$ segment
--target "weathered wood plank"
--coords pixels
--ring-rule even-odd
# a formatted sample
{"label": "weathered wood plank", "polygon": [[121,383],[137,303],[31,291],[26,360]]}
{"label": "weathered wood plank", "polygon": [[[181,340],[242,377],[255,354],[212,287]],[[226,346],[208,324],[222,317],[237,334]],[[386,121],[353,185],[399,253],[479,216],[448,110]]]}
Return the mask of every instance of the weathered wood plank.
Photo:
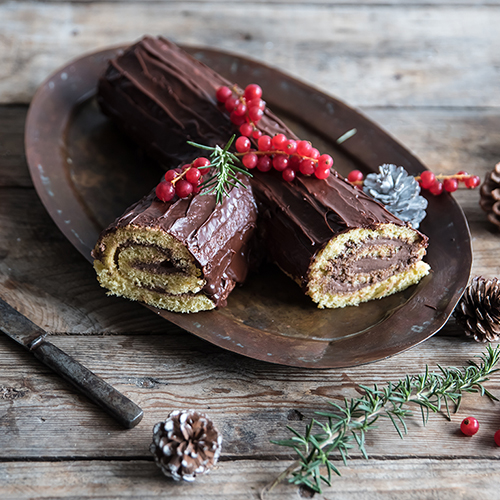
{"label": "weathered wood plank", "polygon": [[[95,336],[52,336],[51,341],[70,354],[140,405],[146,413],[143,420],[135,429],[124,431],[108,417],[8,338],[0,336],[0,357],[2,364],[0,375],[0,458],[68,457],[147,457],[153,424],[165,418],[171,410],[194,408],[208,413],[224,436],[223,456],[231,457],[291,456],[289,450],[270,444],[269,440],[289,438],[286,424],[301,430],[315,411],[328,409],[327,400],[337,401],[358,396],[357,385],[379,384],[425,370],[425,365],[460,366],[484,350],[484,346],[458,338],[438,337],[395,357],[365,366],[341,370],[309,370],[268,364],[229,353],[187,334],[170,333],[165,335]],[[493,434],[500,427],[499,406],[477,395],[466,395],[460,412],[449,422],[441,415],[431,415],[427,427],[422,426],[419,410],[408,422],[409,434],[402,441],[388,421],[367,434],[367,451],[374,456],[390,458],[402,457],[468,457],[497,458],[500,452],[492,444]],[[481,420],[481,432],[471,440],[459,432],[459,424],[470,413]],[[494,374],[486,386],[496,395],[500,395],[500,374]]]}
{"label": "weathered wood plank", "polygon": [[41,81],[62,64],[83,53],[114,44],[130,43],[146,33],[163,34],[181,43],[213,46],[250,56],[279,67],[355,105],[468,106],[499,106],[500,92],[496,83],[500,66],[498,59],[500,9],[494,5],[441,5],[362,5],[254,4],[250,16],[247,5],[238,3],[227,4],[222,8],[210,3],[126,3],[122,4],[104,3],[50,3],[8,2],[0,5],[0,102],[28,102]]}
{"label": "weathered wood plank", "polygon": [[[139,498],[143,500],[165,498],[217,500],[258,500],[261,489],[275,478],[290,463],[281,461],[257,461],[240,460],[233,462],[222,461],[210,474],[198,477],[195,483],[175,482],[164,477],[154,463],[136,460],[126,461],[96,461],[87,462],[81,461],[62,462],[0,463],[0,484],[3,500],[14,500],[52,498],[120,499],[127,498]],[[409,459],[400,461],[352,460],[347,467],[337,464],[344,475],[333,478],[333,488],[325,488],[323,494],[314,497],[323,500],[409,500],[428,498],[443,500],[467,499],[482,500],[494,500],[499,498],[496,477],[498,473],[498,460],[423,460]],[[266,498],[270,500],[298,500],[311,497],[295,487],[286,483],[278,485]]]}

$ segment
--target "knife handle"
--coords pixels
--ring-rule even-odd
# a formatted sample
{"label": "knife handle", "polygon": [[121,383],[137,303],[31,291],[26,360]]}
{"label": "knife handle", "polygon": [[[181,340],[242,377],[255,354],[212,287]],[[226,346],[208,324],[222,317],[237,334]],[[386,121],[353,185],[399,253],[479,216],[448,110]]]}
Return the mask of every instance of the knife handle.
{"label": "knife handle", "polygon": [[44,340],[34,343],[31,349],[36,358],[62,376],[124,426],[127,428],[131,428],[137,425],[141,420],[143,416],[142,409],[114,388],[70,356],[51,343]]}

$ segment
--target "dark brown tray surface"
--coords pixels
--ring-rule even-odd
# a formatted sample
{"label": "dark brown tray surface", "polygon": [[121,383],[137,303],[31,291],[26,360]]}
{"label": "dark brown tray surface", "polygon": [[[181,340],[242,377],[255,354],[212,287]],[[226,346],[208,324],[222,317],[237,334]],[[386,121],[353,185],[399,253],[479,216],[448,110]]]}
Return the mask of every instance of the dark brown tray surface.
{"label": "dark brown tray surface", "polygon": [[[346,367],[376,361],[403,351],[427,339],[444,325],[468,282],[472,260],[470,235],[464,214],[451,195],[446,194],[429,198],[428,215],[420,228],[430,239],[427,261],[433,272],[416,286],[387,298],[344,309],[319,310],[286,276],[270,266],[231,293],[226,309],[194,314],[179,314],[156,310],[165,319],[204,339],[224,348],[256,359],[287,365],[316,368]],[[72,244],[91,262],[90,253],[101,230],[153,187],[160,179],[162,171],[124,138],[100,112],[94,98],[97,81],[109,59],[120,49],[112,48],[81,57],[57,71],[41,85],[32,101],[27,119],[25,136],[27,160],[36,189],[49,214]],[[268,106],[278,114],[303,138],[312,140],[317,148],[333,155],[337,170],[344,175],[356,168],[369,173],[385,162],[401,165],[410,173],[417,174],[425,168],[414,156],[372,122],[341,102],[274,69],[239,56],[208,49],[186,48],[195,56],[231,80],[243,86],[254,81],[262,86]],[[336,139],[355,127],[358,133],[341,145],[336,145]]]}

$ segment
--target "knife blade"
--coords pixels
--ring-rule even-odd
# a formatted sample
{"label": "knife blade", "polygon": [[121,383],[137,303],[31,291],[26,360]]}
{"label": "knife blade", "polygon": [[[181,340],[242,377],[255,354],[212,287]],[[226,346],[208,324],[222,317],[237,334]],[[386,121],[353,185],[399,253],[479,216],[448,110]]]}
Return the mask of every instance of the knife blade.
{"label": "knife blade", "polygon": [[6,302],[0,298],[0,330],[30,351],[33,355],[47,366],[67,380],[121,424],[127,428],[132,428],[140,422],[143,416],[143,410],[137,405],[87,368],[53,344],[46,340],[47,333],[24,316]]}

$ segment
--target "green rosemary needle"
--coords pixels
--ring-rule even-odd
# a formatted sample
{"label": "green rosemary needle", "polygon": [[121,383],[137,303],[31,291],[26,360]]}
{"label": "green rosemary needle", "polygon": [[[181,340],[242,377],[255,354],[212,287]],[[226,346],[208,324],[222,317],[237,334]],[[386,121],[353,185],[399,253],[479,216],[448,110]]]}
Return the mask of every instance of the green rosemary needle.
{"label": "green rosemary needle", "polygon": [[252,175],[245,169],[240,167],[242,164],[238,157],[231,152],[229,150],[235,139],[234,134],[223,148],[217,145],[212,147],[188,141],[189,145],[212,152],[210,155],[211,162],[210,166],[214,173],[206,180],[201,185],[201,194],[215,194],[217,204],[222,203],[224,196],[228,196],[231,189],[238,186],[246,188],[245,184],[236,176],[239,173],[252,177]]}
{"label": "green rosemary needle", "polygon": [[290,439],[270,442],[278,445],[293,448],[299,458],[276,479],[261,492],[261,498],[281,481],[288,477],[291,483],[305,486],[320,494],[323,482],[331,486],[332,472],[340,476],[340,472],[329,458],[330,454],[337,452],[346,465],[349,450],[355,447],[359,449],[364,457],[369,458],[365,449],[365,434],[380,417],[389,418],[401,438],[407,433],[405,418],[412,415],[411,410],[404,405],[413,404],[420,407],[424,426],[431,412],[443,411],[450,420],[450,403],[454,404],[454,412],[458,411],[463,393],[476,392],[493,400],[499,400],[482,386],[494,372],[500,357],[500,345],[494,349],[489,345],[486,352],[482,354],[480,364],[469,360],[469,365],[461,369],[453,367],[445,368],[439,367],[439,373],[431,373],[427,366],[423,375],[407,376],[396,383],[390,382],[380,389],[376,384],[372,387],[360,386],[365,392],[362,397],[344,400],[343,404],[328,402],[332,407],[331,411],[314,412],[319,416],[324,417],[328,420],[323,423],[313,418],[306,427],[304,435],[289,426],[286,427],[294,434]]}

